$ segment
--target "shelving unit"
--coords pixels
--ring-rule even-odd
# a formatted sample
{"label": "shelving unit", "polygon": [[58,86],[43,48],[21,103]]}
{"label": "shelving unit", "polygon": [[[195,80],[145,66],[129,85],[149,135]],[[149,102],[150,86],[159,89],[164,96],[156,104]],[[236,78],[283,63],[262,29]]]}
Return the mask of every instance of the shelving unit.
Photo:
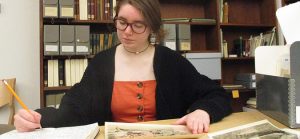
{"label": "shelving unit", "polygon": [[[237,0],[226,0],[229,6],[228,15],[228,23],[220,23],[219,27],[222,29],[223,35],[223,39],[227,41],[227,45],[230,54],[230,50],[233,49],[233,41],[241,36],[244,38],[248,38],[252,35],[257,35],[260,33],[265,32],[270,30],[274,27],[276,27],[276,19],[275,15],[276,7],[276,1],[272,0],[245,0],[241,1]],[[254,57],[239,57],[235,58],[222,58],[222,84],[234,84],[234,80],[235,76],[239,73],[255,73],[254,61]],[[255,89],[239,89],[239,99],[233,98],[232,105],[234,111],[242,111],[242,107],[246,105],[247,99],[251,97],[255,97]],[[227,90],[228,94],[233,90]]]}
{"label": "shelving unit", "polygon": [[[228,50],[232,49],[233,45],[233,40],[241,36],[247,39],[250,35],[257,34],[270,30],[276,25],[275,11],[276,7],[276,2],[273,0],[226,0],[229,5],[228,17],[230,22],[223,24],[220,20],[220,0],[159,0],[161,6],[162,18],[197,18],[212,19],[216,20],[216,24],[196,22],[166,22],[164,23],[177,24],[191,24],[191,51],[188,52],[212,53],[221,52],[221,34],[220,30],[222,29],[223,37],[228,43]],[[112,31],[113,21],[109,20],[86,20],[82,21],[78,20],[54,19],[44,19],[42,14],[40,14],[40,67],[41,71],[40,75],[41,81],[40,85],[41,107],[45,107],[45,97],[47,93],[51,93],[53,91],[67,91],[70,87],[63,86],[59,87],[44,87],[43,82],[43,77],[44,73],[43,66],[46,59],[65,59],[70,58],[70,56],[44,56],[43,51],[44,46],[43,41],[43,31],[44,25],[56,24],[61,25],[90,25],[90,29],[91,33],[110,32]],[[238,58],[221,58],[221,64],[222,78],[219,82],[222,84],[232,84],[234,80],[234,76],[238,73],[254,72],[254,57],[240,57]],[[43,0],[40,0],[40,12],[43,13]],[[254,90],[250,90],[244,92],[255,94]],[[73,58],[82,58],[82,56],[71,56]],[[89,59],[93,57],[89,55]]]}

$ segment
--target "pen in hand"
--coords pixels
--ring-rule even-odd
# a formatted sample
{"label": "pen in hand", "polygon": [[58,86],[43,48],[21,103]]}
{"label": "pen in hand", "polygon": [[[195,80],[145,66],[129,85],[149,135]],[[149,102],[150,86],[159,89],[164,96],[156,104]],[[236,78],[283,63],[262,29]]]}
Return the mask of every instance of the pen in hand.
{"label": "pen in hand", "polygon": [[[10,93],[15,97],[18,102],[22,107],[23,108],[34,117],[35,117],[33,113],[31,112],[30,111],[23,101],[22,101],[12,88],[7,82],[6,80],[3,80],[4,83],[7,87]],[[41,124],[39,128],[43,128],[41,126]]]}

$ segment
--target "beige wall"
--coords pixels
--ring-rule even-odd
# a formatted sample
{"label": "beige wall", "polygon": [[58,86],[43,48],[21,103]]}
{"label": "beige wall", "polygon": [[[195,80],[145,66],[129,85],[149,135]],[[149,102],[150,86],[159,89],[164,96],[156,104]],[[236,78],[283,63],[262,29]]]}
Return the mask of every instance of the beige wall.
{"label": "beige wall", "polygon": [[[24,102],[29,108],[34,109],[38,108],[40,99],[39,98],[39,47],[39,0],[0,0],[1,9],[0,16],[0,78],[6,78],[15,77],[17,78],[16,91]],[[8,113],[8,109],[0,108],[0,124],[7,122]],[[18,110],[20,108],[20,104],[16,104]]]}

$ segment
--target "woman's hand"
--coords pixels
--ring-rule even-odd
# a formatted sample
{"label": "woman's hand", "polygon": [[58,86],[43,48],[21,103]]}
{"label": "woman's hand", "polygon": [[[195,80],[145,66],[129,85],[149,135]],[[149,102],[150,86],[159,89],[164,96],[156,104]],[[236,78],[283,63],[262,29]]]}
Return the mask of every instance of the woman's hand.
{"label": "woman's hand", "polygon": [[17,114],[14,115],[14,126],[15,126],[17,131],[22,132],[27,132],[32,131],[36,129],[41,127],[40,120],[41,122],[41,115],[38,113],[34,111],[30,110],[30,112],[29,112],[24,109],[20,109]]}
{"label": "woman's hand", "polygon": [[210,122],[210,118],[208,113],[206,111],[198,109],[198,110],[193,111],[193,112],[188,114],[181,118],[176,121],[175,124],[179,124],[186,125],[189,130],[192,131],[193,134],[199,134],[204,132],[208,132]]}

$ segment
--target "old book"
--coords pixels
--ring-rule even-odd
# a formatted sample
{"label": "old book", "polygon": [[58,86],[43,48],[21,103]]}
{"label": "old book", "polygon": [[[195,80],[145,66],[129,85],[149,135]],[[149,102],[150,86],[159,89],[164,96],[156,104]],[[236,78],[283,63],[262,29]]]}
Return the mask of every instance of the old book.
{"label": "old book", "polygon": [[224,58],[228,58],[229,57],[228,50],[228,44],[226,40],[225,40],[221,43],[223,43],[222,46],[223,50],[222,48],[223,52],[223,56]]}
{"label": "old book", "polygon": [[200,18],[192,18],[191,17],[190,22],[196,22],[204,24],[216,24],[216,20],[214,19]]}
{"label": "old book", "polygon": [[163,18],[162,21],[167,22],[190,22],[190,18]]}
{"label": "old book", "polygon": [[69,59],[65,59],[65,66],[64,70],[65,74],[64,72],[65,76],[65,86],[72,86],[71,77],[71,60]]}
{"label": "old book", "polygon": [[58,68],[59,80],[59,86],[65,86],[65,71],[64,67],[65,69],[64,62],[63,60],[59,60],[58,62],[58,66],[59,70]]}
{"label": "old book", "polygon": [[79,19],[82,20],[88,20],[88,0],[79,0]]}
{"label": "old book", "polygon": [[47,71],[48,79],[47,77],[48,81],[47,80],[48,83],[48,87],[53,87],[54,85],[54,77],[53,79],[54,75],[54,68],[53,70],[54,66],[54,60],[48,60],[47,63],[48,67],[47,65],[48,69]]}
{"label": "old book", "polygon": [[228,15],[229,17],[228,13],[229,15],[228,11],[229,13],[229,7],[228,2],[224,2],[223,9],[223,23],[228,23],[229,22]]}
{"label": "old book", "polygon": [[155,124],[135,123],[130,123],[110,122],[105,122],[105,139],[118,138],[126,138],[128,137],[137,139],[154,138],[169,138],[167,139],[174,138],[198,138],[202,136],[193,134],[188,130],[186,126],[180,125],[161,125]]}
{"label": "old book", "polygon": [[277,127],[271,123],[267,120],[262,120],[260,121],[251,123],[236,127],[227,129],[212,133],[209,133],[208,136],[211,139],[244,139],[253,138],[258,139],[262,138],[263,139],[280,139],[278,138],[283,139],[283,138],[288,139],[296,139],[300,137],[300,132],[295,130],[287,129],[281,129]]}

